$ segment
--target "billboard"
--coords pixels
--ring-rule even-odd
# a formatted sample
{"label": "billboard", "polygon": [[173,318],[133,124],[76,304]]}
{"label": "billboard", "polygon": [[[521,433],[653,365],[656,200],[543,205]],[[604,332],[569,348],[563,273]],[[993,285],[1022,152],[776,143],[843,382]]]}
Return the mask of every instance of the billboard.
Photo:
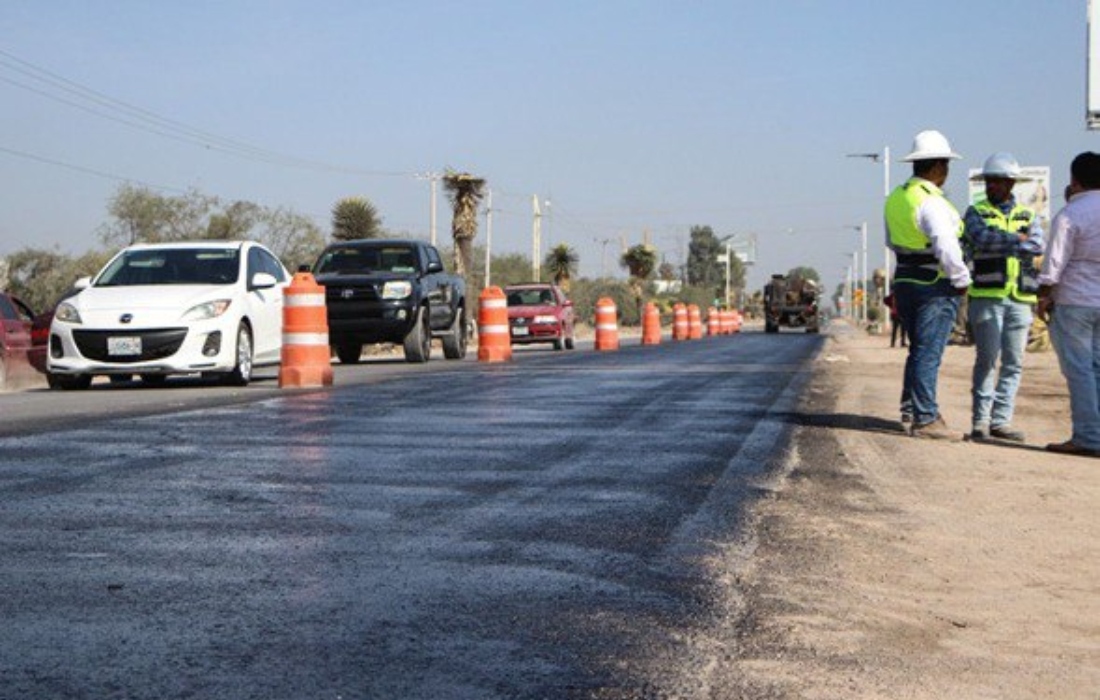
{"label": "billboard", "polygon": [[[1033,209],[1044,231],[1048,231],[1051,217],[1050,176],[1050,166],[1027,166],[1021,168],[1021,180],[1017,181],[1013,189],[1013,193],[1018,203]],[[968,203],[972,204],[985,199],[984,182],[973,178],[981,173],[981,169],[970,169],[969,174],[969,194]]]}
{"label": "billboard", "polygon": [[1100,0],[1088,0],[1087,11],[1087,49],[1086,80],[1087,100],[1086,123],[1087,128],[1093,130],[1100,129]]}

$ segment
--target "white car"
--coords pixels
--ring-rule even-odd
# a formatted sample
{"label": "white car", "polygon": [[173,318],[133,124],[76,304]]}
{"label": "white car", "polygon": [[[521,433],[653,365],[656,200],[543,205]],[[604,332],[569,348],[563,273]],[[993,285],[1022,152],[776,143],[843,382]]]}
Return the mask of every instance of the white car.
{"label": "white car", "polygon": [[283,292],[291,277],[276,256],[258,243],[245,241],[198,241],[133,245],[116,254],[94,278],[80,280],[81,291],[58,305],[51,325],[47,366],[51,386],[68,389],[86,389],[95,375],[130,378],[137,373],[147,383],[160,383],[170,374],[220,375],[227,383],[244,386],[251,380],[253,367],[278,363],[281,356]]}

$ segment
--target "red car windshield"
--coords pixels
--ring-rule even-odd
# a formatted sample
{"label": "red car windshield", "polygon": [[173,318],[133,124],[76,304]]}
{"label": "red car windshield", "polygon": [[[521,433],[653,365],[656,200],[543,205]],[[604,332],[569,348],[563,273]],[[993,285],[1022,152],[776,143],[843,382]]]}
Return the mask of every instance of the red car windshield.
{"label": "red car windshield", "polygon": [[518,306],[556,306],[557,304],[553,292],[547,288],[531,288],[527,289],[509,289],[507,292],[507,303],[509,307]]}

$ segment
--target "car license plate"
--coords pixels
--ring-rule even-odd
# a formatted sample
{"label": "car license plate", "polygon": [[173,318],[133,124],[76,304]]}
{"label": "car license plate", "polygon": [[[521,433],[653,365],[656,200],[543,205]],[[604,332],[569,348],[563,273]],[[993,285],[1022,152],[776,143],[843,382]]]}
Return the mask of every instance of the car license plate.
{"label": "car license plate", "polygon": [[527,336],[529,333],[529,329],[526,327],[512,327],[512,334],[515,336]]}
{"label": "car license plate", "polygon": [[140,337],[108,337],[107,342],[108,355],[115,356],[135,356],[142,354],[142,341]]}

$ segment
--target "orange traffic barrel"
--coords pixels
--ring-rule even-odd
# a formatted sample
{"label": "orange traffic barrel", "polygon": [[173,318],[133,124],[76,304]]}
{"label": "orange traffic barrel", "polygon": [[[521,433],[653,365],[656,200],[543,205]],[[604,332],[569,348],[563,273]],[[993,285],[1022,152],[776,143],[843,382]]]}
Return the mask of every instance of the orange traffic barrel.
{"label": "orange traffic barrel", "polygon": [[482,362],[503,362],[512,360],[512,353],[506,296],[499,286],[490,286],[483,290],[479,299],[478,324],[478,360]]}
{"label": "orange traffic barrel", "polygon": [[613,300],[607,297],[602,297],[597,301],[596,310],[596,321],[595,350],[602,351],[619,350],[619,337],[617,321],[617,308]]}
{"label": "orange traffic barrel", "polygon": [[719,310],[716,307],[712,306],[708,308],[707,317],[707,334],[712,337],[721,334],[721,323]]}
{"label": "orange traffic barrel", "polygon": [[674,308],[673,334],[672,332],[673,340],[686,340],[689,336],[689,323],[687,306],[682,303],[675,303]]}
{"label": "orange traffic barrel", "polygon": [[658,345],[661,341],[661,334],[660,313],[656,305],[652,302],[648,302],[645,307],[643,315],[643,324],[642,345]]}
{"label": "orange traffic barrel", "polygon": [[727,309],[723,309],[719,311],[720,335],[727,335],[732,333],[732,312]]}
{"label": "orange traffic barrel", "polygon": [[283,291],[284,296],[281,359],[278,381],[279,387],[307,387],[330,386],[333,382],[333,374],[329,344],[324,287],[319,285],[309,271],[300,271],[294,275],[290,283]]}
{"label": "orange traffic barrel", "polygon": [[694,304],[688,305],[689,327],[689,339],[702,339],[702,326],[701,311],[698,305]]}

